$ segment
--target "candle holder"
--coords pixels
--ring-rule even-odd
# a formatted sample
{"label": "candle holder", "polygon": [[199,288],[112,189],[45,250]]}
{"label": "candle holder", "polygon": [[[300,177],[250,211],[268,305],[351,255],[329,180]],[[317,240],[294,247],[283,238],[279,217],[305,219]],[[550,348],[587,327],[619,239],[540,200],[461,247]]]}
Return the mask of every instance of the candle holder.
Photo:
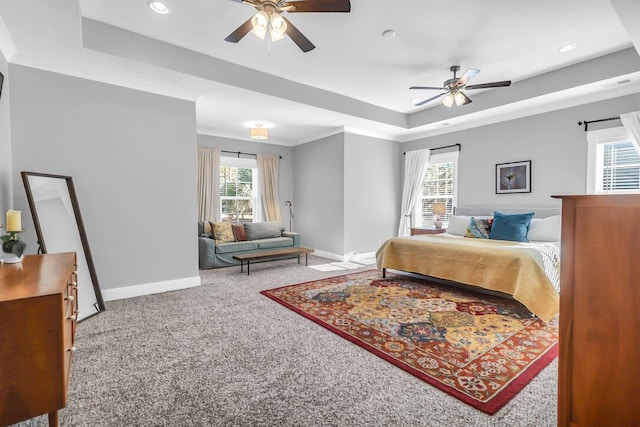
{"label": "candle holder", "polygon": [[26,242],[21,241],[18,234],[25,230],[13,230],[11,231],[6,231],[6,234],[0,237],[2,244],[3,262],[9,264],[18,263],[22,261],[24,252],[26,248]]}

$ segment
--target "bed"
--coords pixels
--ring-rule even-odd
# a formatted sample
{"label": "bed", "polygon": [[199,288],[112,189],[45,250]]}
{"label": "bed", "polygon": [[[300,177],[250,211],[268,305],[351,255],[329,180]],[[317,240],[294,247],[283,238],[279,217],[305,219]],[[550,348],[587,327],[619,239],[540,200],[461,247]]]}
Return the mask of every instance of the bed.
{"label": "bed", "polygon": [[[460,214],[468,212],[459,209],[456,216],[452,218],[450,228],[447,233],[435,235],[421,235],[391,238],[380,247],[376,254],[377,267],[386,275],[386,270],[390,269],[419,274],[475,287],[510,296],[524,305],[532,313],[544,321],[549,321],[558,313],[559,303],[560,217],[552,210],[537,211],[527,232],[527,237],[533,237],[529,242],[521,242],[480,238],[466,238],[460,231],[460,225],[472,217]],[[484,211],[480,210],[476,218],[481,217]]]}

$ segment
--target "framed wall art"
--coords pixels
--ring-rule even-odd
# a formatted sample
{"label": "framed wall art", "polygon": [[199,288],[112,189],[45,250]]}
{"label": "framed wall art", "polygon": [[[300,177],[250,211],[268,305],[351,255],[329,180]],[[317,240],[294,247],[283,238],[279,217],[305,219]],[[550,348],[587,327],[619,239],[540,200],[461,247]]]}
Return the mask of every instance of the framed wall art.
{"label": "framed wall art", "polygon": [[523,161],[496,164],[496,194],[525,193],[531,192],[531,160]]}

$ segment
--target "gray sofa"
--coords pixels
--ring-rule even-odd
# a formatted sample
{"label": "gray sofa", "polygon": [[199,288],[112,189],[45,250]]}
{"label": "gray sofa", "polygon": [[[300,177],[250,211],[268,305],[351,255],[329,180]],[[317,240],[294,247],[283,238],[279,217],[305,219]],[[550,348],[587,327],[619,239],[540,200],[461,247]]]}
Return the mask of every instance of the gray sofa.
{"label": "gray sofa", "polygon": [[300,237],[298,232],[286,232],[280,221],[266,221],[268,222],[250,223],[244,224],[248,240],[244,241],[236,241],[225,243],[216,243],[211,234],[206,234],[205,222],[198,222],[199,269],[207,269],[240,265],[239,261],[234,260],[233,256],[239,253],[253,253],[282,248],[300,247]]}

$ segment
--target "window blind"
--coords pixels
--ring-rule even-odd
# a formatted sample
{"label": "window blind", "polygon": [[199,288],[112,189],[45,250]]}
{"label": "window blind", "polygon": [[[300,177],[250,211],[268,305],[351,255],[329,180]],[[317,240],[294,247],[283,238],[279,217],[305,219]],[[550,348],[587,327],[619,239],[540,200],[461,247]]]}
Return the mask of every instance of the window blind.
{"label": "window blind", "polygon": [[601,169],[601,182],[598,183],[598,191],[606,193],[613,192],[627,192],[640,190],[640,156],[633,145],[630,141],[599,143],[599,165]]}

